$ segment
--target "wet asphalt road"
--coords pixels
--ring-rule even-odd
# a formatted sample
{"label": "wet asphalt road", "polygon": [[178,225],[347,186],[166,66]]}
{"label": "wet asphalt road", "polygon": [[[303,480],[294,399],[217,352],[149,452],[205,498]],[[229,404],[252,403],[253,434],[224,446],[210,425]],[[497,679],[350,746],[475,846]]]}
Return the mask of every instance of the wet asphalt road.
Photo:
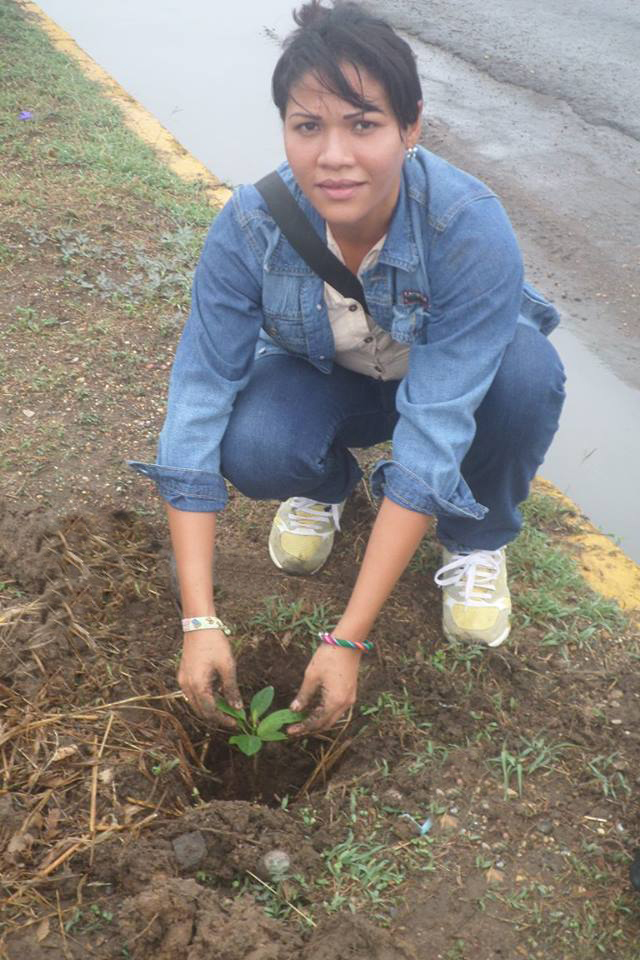
{"label": "wet asphalt road", "polygon": [[517,85],[565,101],[588,123],[612,127],[640,139],[640,4],[633,0],[497,0],[375,0],[367,5],[390,19],[399,27],[427,43],[433,44],[470,62],[495,79]]}
{"label": "wet asphalt road", "polygon": [[489,183],[499,193],[516,227],[528,264],[528,274],[562,308],[565,324],[594,350],[624,382],[640,388],[640,5],[633,0],[461,0],[368,0],[367,6],[404,31],[416,51],[425,94],[425,144]]}

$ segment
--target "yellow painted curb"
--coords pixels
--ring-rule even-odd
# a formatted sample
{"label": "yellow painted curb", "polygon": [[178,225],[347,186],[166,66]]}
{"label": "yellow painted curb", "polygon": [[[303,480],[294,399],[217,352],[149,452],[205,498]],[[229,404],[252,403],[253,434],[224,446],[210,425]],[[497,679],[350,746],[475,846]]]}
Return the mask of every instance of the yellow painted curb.
{"label": "yellow painted curb", "polygon": [[226,203],[232,191],[217,178],[199,161],[194,157],[162,126],[156,118],[132,97],[104,70],[81,49],[71,36],[52,20],[32,0],[16,0],[19,7],[36,18],[54,46],[75,60],[88,78],[99,83],[107,97],[117,105],[122,112],[126,125],[142,140],[156,151],[162,161],[168,165],[172,171],[182,178],[189,181],[199,180],[205,183],[208,197],[213,206],[220,207]]}
{"label": "yellow painted curb", "polygon": [[640,567],[633,561],[608,537],[599,531],[580,511],[576,504],[549,482],[538,477],[534,484],[538,491],[557,500],[570,511],[569,521],[573,529],[563,535],[563,540],[575,548],[580,572],[591,588],[603,596],[616,601],[620,607],[628,613],[640,614]]}
{"label": "yellow painted curb", "polygon": [[[225,204],[232,192],[181,145],[157,120],[84,52],[68,34],[53,21],[31,0],[15,0],[21,8],[35,17],[55,47],[74,59],[89,78],[99,83],[108,97],[121,109],[126,123],[143,141],[150,145],[176,174],[186,180],[202,180],[208,185],[207,192],[212,204],[219,207]],[[575,548],[580,572],[591,587],[603,596],[616,601],[622,609],[629,613],[640,615],[640,567],[607,537],[595,528],[573,502],[547,481],[537,478],[536,488],[563,503],[573,516],[574,531],[566,534],[564,539]]]}

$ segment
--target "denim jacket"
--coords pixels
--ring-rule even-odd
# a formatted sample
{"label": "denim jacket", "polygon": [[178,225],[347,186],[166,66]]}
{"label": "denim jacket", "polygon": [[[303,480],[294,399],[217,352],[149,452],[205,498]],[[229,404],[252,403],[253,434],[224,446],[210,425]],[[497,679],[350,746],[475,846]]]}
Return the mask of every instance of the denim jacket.
{"label": "denim jacket", "polygon": [[[476,502],[459,469],[475,433],[474,414],[492,381],[519,322],[529,323],[546,335],[558,324],[557,310],[524,282],[521,255],[508,219],[497,197],[481,182],[421,147],[414,158],[405,160],[398,201],[377,264],[363,273],[362,280],[372,319],[398,342],[410,345],[408,371],[398,388],[396,402],[399,419],[394,432],[391,459],[378,462],[372,476],[372,491],[419,513],[482,519],[487,508]],[[189,511],[219,511],[228,500],[220,470],[220,445],[238,392],[247,385],[255,358],[273,351],[301,356],[323,373],[330,374],[335,350],[320,279],[292,248],[268,212],[255,186],[240,187],[213,222],[195,273],[190,314],[178,347],[171,377],[167,415],[160,437],[156,465],[132,461],[130,466],[155,480],[161,495],[176,508]],[[300,190],[287,164],[278,170],[321,237],[325,235],[325,223]]]}

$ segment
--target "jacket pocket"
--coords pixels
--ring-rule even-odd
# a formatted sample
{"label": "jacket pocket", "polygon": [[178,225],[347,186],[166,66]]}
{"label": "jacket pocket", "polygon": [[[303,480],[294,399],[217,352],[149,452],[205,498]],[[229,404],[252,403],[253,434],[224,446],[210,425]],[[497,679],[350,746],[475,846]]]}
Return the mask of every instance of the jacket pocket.
{"label": "jacket pocket", "polygon": [[416,343],[421,344],[427,342],[428,311],[415,305],[406,306],[402,305],[394,305],[392,314],[390,332],[393,339],[401,343],[411,344]]}
{"label": "jacket pocket", "polygon": [[290,352],[303,355],[308,355],[308,347],[302,320],[286,320],[281,317],[270,316],[265,310],[264,330],[273,342]]}

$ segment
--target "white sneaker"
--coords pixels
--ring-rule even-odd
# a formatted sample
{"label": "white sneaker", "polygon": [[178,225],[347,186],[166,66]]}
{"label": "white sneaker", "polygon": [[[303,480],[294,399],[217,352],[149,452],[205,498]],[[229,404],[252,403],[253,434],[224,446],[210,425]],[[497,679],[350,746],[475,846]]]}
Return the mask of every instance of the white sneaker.
{"label": "white sneaker", "polygon": [[346,501],[336,504],[329,504],[302,497],[295,497],[287,500],[280,505],[272,524],[269,540],[269,552],[272,560],[278,568],[290,574],[307,575],[315,573],[324,565],[332,550],[336,531],[340,530],[340,519]]}
{"label": "white sneaker", "polygon": [[443,588],[443,631],[448,640],[483,644],[490,647],[496,647],[502,644],[510,632],[511,601],[507,581],[505,547],[494,551],[480,550],[465,554],[453,554],[443,549],[444,564],[437,572],[434,578],[437,585]]}

